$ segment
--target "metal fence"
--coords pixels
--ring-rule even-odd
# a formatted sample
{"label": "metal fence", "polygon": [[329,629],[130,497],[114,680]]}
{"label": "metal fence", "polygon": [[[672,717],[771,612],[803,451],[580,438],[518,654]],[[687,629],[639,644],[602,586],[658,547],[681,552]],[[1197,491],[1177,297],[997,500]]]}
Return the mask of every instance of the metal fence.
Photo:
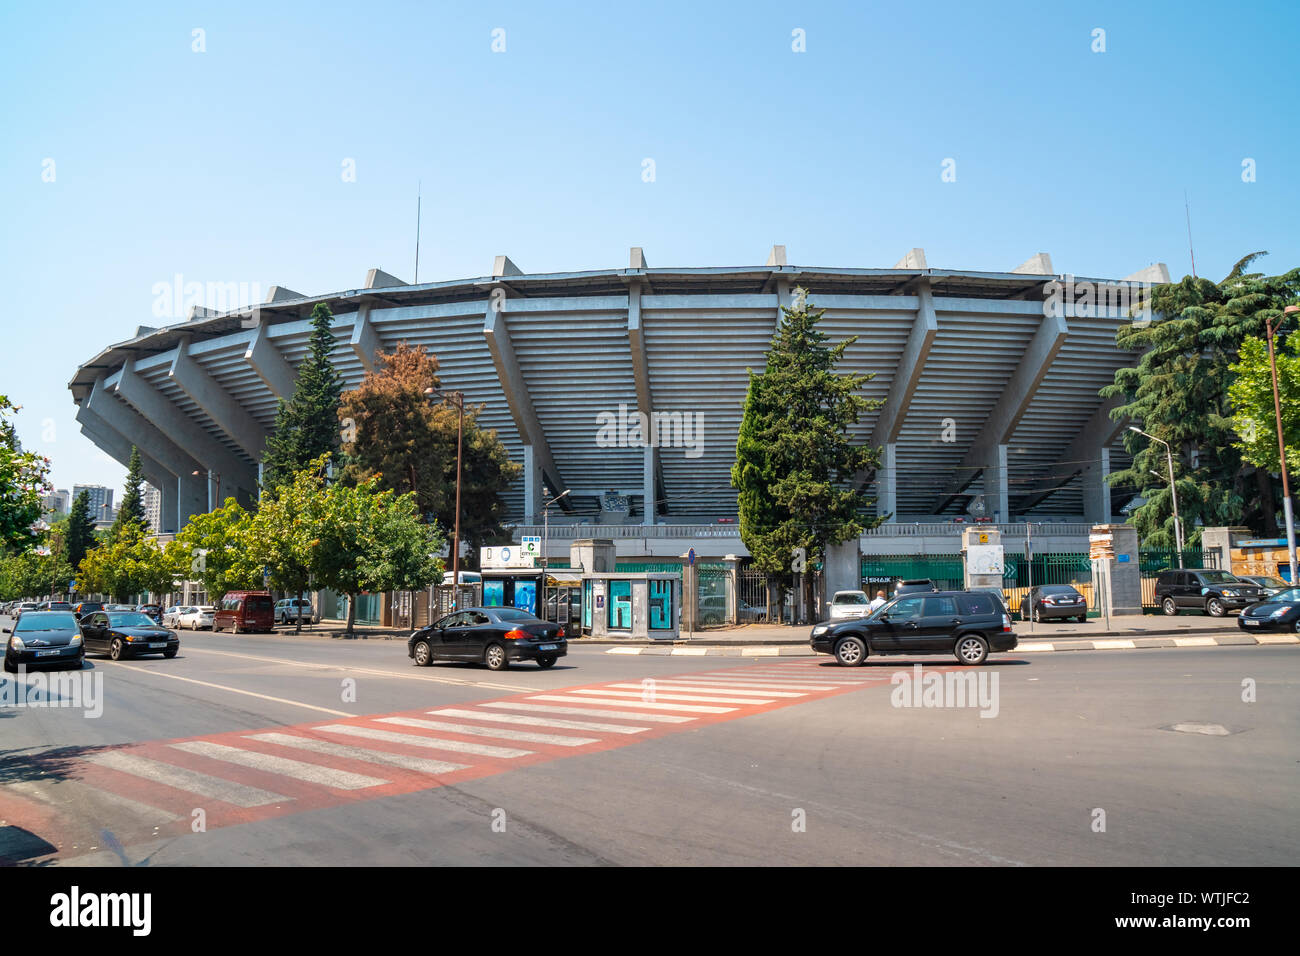
{"label": "metal fence", "polygon": [[[1143,549],[1139,551],[1139,565],[1143,608],[1155,608],[1159,606],[1155,593],[1159,573],[1165,570],[1176,569],[1180,567],[1177,549]],[[1198,549],[1183,549],[1181,567],[1189,569],[1220,569],[1220,551],[1205,551]]]}
{"label": "metal fence", "polygon": [[1030,562],[1023,553],[1006,553],[1003,586],[1004,599],[1009,610],[1018,615],[1032,588],[1044,585],[1069,585],[1085,597],[1088,611],[1096,612],[1099,607],[1098,598],[1092,583],[1092,564],[1088,553],[1084,552],[1035,554]]}

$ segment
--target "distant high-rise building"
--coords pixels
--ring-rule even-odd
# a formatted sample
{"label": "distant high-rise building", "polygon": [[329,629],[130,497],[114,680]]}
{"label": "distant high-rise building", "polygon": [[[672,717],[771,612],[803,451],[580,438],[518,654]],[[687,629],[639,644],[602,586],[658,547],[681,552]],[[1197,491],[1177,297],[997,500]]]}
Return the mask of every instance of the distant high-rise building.
{"label": "distant high-rise building", "polygon": [[44,514],[50,516],[59,516],[67,514],[70,510],[72,497],[70,492],[66,490],[55,490],[50,494],[42,497],[42,505]]}
{"label": "distant high-rise building", "polygon": [[103,517],[105,506],[111,511],[113,506],[114,490],[106,486],[90,485],[73,485],[72,496],[73,501],[83,491],[88,492],[89,506],[89,512],[92,519],[98,521]]}
{"label": "distant high-rise building", "polygon": [[156,534],[160,531],[161,513],[161,495],[159,490],[146,482],[143,493],[143,505],[146,523],[151,531]]}

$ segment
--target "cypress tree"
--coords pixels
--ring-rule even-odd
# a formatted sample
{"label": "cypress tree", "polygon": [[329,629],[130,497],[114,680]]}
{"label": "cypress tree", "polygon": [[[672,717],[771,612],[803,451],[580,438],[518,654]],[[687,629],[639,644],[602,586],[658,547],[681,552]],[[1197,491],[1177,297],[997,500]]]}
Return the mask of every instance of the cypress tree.
{"label": "cypress tree", "polygon": [[145,527],[145,516],[142,491],[143,477],[142,464],[138,449],[133,446],[128,471],[123,498],[111,533],[115,539],[125,527],[130,524]]}
{"label": "cypress tree", "polygon": [[77,495],[71,508],[64,535],[64,552],[66,563],[74,569],[78,568],[87,551],[94,543],[93,520],[90,514],[88,492],[83,491]]}
{"label": "cypress tree", "polygon": [[338,411],[343,383],[330,358],[335,342],[331,327],[333,315],[324,303],[318,303],[312,311],[313,330],[309,344],[309,353],[299,369],[294,394],[288,402],[280,400],[273,432],[268,438],[263,459],[263,487],[274,488],[292,481],[294,473],[308,467],[313,460],[327,452],[337,457],[340,441]]}

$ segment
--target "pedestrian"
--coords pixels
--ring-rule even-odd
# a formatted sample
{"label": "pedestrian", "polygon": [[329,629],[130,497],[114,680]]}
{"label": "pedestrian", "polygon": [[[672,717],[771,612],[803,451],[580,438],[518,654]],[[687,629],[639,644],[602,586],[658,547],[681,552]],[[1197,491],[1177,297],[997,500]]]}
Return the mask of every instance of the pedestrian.
{"label": "pedestrian", "polygon": [[885,592],[882,590],[878,590],[874,599],[869,604],[869,609],[868,613],[873,613],[886,603]]}

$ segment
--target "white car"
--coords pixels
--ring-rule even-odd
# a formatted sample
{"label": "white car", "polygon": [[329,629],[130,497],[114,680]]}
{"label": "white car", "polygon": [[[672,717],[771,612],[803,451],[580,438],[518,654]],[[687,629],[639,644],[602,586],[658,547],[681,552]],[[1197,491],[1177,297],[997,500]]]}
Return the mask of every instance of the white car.
{"label": "white car", "polygon": [[182,605],[173,605],[165,610],[162,615],[161,621],[162,627],[173,628],[180,627],[179,622],[180,616],[192,608]]}
{"label": "white car", "polygon": [[213,618],[216,608],[212,606],[188,606],[181,609],[181,613],[177,615],[175,627],[194,630],[206,628],[211,629],[213,622]]}
{"label": "white car", "polygon": [[295,623],[299,620],[304,623],[319,623],[320,618],[313,608],[310,600],[304,599],[287,598],[276,602],[273,611],[274,623],[279,624]]}
{"label": "white car", "polygon": [[835,621],[865,617],[871,612],[870,600],[864,591],[857,590],[836,591],[830,606],[830,620]]}

